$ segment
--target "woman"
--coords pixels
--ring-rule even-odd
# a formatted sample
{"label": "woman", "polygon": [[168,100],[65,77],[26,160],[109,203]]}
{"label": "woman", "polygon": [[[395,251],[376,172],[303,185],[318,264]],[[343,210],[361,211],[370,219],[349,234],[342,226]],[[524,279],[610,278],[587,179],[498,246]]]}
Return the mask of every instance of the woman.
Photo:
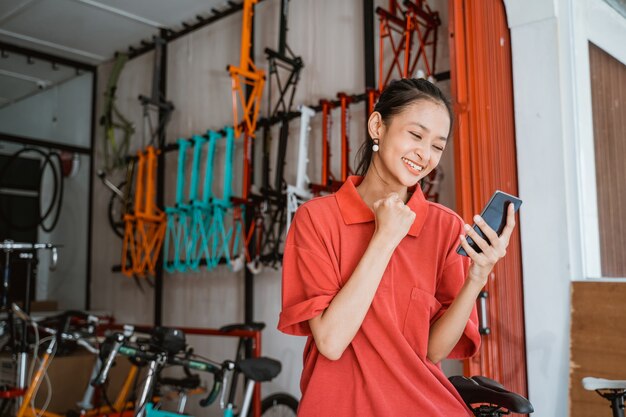
{"label": "woman", "polygon": [[[283,262],[283,305],[278,328],[285,333],[308,336],[301,382],[302,397],[298,415],[302,417],[344,417],[468,416],[472,415],[440,369],[439,362],[445,358],[467,358],[476,353],[480,344],[475,301],[496,262],[504,256],[515,223],[512,205],[508,208],[506,228],[500,237],[478,217],[473,218],[489,239],[491,246],[448,208],[425,200],[418,183],[437,166],[451,134],[453,115],[450,103],[436,86],[423,79],[403,79],[391,83],[383,92],[368,121],[369,138],[357,171],[365,175],[350,177],[337,193],[311,200],[298,209],[287,238]],[[466,241],[465,232],[483,249],[479,255]],[[455,253],[459,243],[465,248],[471,259]]]}

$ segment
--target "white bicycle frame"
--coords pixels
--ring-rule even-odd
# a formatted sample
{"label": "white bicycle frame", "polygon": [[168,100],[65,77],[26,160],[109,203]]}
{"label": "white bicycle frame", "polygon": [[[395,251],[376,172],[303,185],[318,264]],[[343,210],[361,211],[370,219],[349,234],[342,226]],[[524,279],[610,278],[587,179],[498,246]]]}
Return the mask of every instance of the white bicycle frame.
{"label": "white bicycle frame", "polygon": [[313,196],[309,190],[309,185],[310,181],[307,175],[308,161],[309,135],[310,129],[310,119],[315,115],[315,111],[311,108],[303,105],[300,106],[301,118],[299,140],[298,159],[296,185],[287,184],[287,225],[286,232],[289,230],[292,219],[298,207],[305,201],[310,199]]}

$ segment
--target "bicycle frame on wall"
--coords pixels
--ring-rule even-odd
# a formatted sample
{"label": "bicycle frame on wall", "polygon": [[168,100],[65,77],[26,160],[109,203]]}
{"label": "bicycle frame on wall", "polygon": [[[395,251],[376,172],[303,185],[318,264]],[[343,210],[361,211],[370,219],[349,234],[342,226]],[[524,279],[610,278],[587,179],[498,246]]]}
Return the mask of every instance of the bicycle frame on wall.
{"label": "bicycle frame on wall", "polygon": [[165,213],[157,207],[155,202],[157,161],[156,156],[158,151],[153,146],[148,146],[145,152],[140,151],[137,155],[138,163],[135,193],[134,213],[125,215],[125,233],[122,252],[122,272],[129,277],[144,277],[154,274],[156,264],[161,248],[165,231]]}
{"label": "bicycle frame on wall", "polygon": [[[403,78],[415,76],[418,69],[418,63],[422,63],[425,78],[434,77],[435,71],[436,47],[437,39],[437,29],[441,23],[438,13],[430,9],[425,0],[419,0],[415,2],[408,0],[404,0],[405,10],[401,8],[397,0],[389,0],[388,10],[377,6],[376,11],[379,17],[379,74],[378,91],[382,91],[394,77]],[[427,53],[427,47],[431,50],[430,58]],[[415,45],[417,45],[417,51],[413,51]]]}
{"label": "bicycle frame on wall", "polygon": [[301,203],[311,198],[312,195],[309,189],[309,185],[310,181],[307,174],[307,169],[309,160],[308,155],[309,142],[310,120],[315,114],[314,110],[306,106],[300,106],[301,117],[300,122],[300,130],[298,146],[298,155],[296,185],[287,184],[287,210],[286,227],[288,231],[295,212]]}

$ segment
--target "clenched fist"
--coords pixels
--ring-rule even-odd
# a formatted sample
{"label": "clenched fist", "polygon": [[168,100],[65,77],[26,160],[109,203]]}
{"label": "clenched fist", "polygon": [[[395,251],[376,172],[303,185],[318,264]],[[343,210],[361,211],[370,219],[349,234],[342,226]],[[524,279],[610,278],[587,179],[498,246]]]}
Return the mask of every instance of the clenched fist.
{"label": "clenched fist", "polygon": [[373,205],[373,210],[375,215],[376,229],[375,234],[379,235],[395,248],[407,234],[415,218],[415,214],[401,199],[397,193],[394,192],[389,194],[384,198],[376,201]]}

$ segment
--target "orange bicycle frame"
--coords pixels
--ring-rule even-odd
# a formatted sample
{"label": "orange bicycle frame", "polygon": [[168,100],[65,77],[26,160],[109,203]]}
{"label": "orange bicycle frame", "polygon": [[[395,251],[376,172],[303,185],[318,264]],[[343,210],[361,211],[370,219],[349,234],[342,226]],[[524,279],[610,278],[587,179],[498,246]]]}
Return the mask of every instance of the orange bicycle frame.
{"label": "orange bicycle frame", "polygon": [[[239,68],[230,64],[227,69],[230,74],[232,82],[232,93],[235,136],[239,137],[243,131],[248,134],[251,139],[255,137],[256,128],[265,78],[265,74],[263,70],[257,69],[250,55],[253,15],[253,7],[259,0],[244,0],[240,60]],[[242,121],[239,120],[239,103],[241,103],[242,111]],[[251,90],[248,96],[244,88],[246,86],[250,86]]]}
{"label": "orange bicycle frame", "polygon": [[136,276],[145,276],[149,274],[154,274],[156,264],[164,238],[166,222],[165,213],[157,207],[155,202],[156,188],[157,150],[152,146],[148,146],[145,152],[138,152],[138,165],[135,191],[134,214],[125,214],[125,234],[123,244],[122,272],[129,277]]}

